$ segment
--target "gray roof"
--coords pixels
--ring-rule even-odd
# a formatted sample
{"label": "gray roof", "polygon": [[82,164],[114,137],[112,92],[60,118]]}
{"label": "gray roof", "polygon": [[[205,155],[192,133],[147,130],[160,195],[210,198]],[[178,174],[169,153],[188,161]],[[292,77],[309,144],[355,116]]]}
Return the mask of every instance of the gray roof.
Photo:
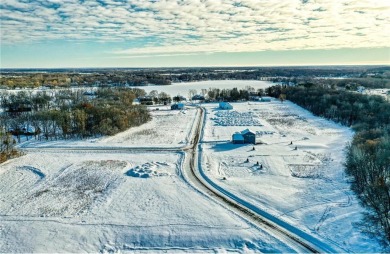
{"label": "gray roof", "polygon": [[246,129],[240,132],[242,133],[240,134],[244,135],[248,133],[250,133],[255,135],[257,134],[253,131],[249,129]]}

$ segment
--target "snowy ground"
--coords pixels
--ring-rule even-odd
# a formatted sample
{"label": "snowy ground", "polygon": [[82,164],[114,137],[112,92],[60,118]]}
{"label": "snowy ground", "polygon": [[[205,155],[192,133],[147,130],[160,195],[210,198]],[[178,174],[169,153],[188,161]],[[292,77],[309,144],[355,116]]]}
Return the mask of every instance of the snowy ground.
{"label": "snowy ground", "polygon": [[184,252],[221,252],[240,251],[285,252],[291,250],[279,241],[263,232],[190,187],[182,177],[179,168],[183,154],[173,153],[114,153],[68,152],[42,152],[36,151],[2,165],[0,171],[0,252],[115,252],[119,251]]}
{"label": "snowy ground", "polygon": [[[180,95],[186,97],[188,97],[190,89],[194,89],[200,94],[202,89],[216,88],[223,89],[230,89],[234,88],[243,89],[250,86],[256,89],[264,89],[270,86],[274,85],[274,83],[268,81],[252,80],[209,80],[207,81],[189,82],[173,83],[170,85],[160,85],[138,86],[132,86],[135,88],[144,89],[148,93],[153,90],[157,90],[159,92],[165,92],[172,96]],[[1,90],[0,88],[0,93],[5,92],[12,93],[16,93],[22,91],[30,92],[34,93],[43,91],[50,94],[54,90],[50,89],[35,88],[33,89],[27,88],[29,89],[11,89]],[[70,88],[59,88],[55,90],[65,90],[70,89],[74,91],[80,90],[92,91],[98,87],[74,87]]]}
{"label": "snowy ground", "polygon": [[[292,252],[285,245],[192,188],[184,179],[179,169],[184,155],[176,152],[94,151],[83,151],[36,149],[26,151],[26,155],[0,165],[0,252],[114,252],[118,251],[179,252]],[[233,103],[234,111],[217,110],[217,104],[205,104],[207,111],[202,147],[202,166],[206,174],[226,189],[309,233],[316,234],[352,252],[377,252],[381,250],[378,243],[360,232],[358,226],[363,210],[352,193],[342,165],[344,156],[343,149],[346,142],[350,140],[353,134],[349,129],[313,116],[308,112],[289,102],[268,102]],[[186,146],[196,115],[196,110],[192,108],[182,111],[171,111],[159,106],[159,110],[151,110],[153,120],[143,125],[118,134],[114,136],[84,141],[28,142],[22,145],[26,147],[62,146],[115,148],[120,147],[152,147],[175,148]],[[249,128],[258,133],[259,146],[230,144],[231,134]],[[203,88],[214,87],[225,88],[240,87],[238,81],[211,81]],[[188,89],[201,89],[199,82],[182,91],[172,90],[187,96]],[[170,93],[170,86],[166,86],[165,92]]]}
{"label": "snowy ground", "polygon": [[44,141],[40,142],[33,139],[21,145],[24,147],[69,146],[88,147],[89,146],[100,147],[182,147],[187,144],[192,126],[195,119],[196,111],[195,107],[188,107],[184,110],[170,110],[170,106],[160,106],[156,107],[149,107],[153,120],[141,126],[132,128],[128,130],[112,136],[95,139],[68,141],[70,140]]}
{"label": "snowy ground", "polygon": [[196,109],[192,107],[188,107],[184,110],[170,110],[170,106],[158,106],[159,110],[152,110],[156,107],[151,107],[151,112],[153,120],[139,127],[136,127],[124,132],[118,134],[112,137],[107,137],[96,142],[96,144],[103,145],[128,145],[140,147],[147,146],[156,146],[179,147],[185,145],[188,141],[191,129],[195,120]]}
{"label": "snowy ground", "polygon": [[381,96],[389,100],[390,98],[390,89],[382,88],[384,89],[365,89],[363,92],[363,94],[372,95],[376,95]]}
{"label": "snowy ground", "polygon": [[[205,104],[207,111],[207,119],[203,138],[202,169],[221,186],[282,219],[312,234],[317,235],[341,247],[348,252],[380,252],[380,246],[375,240],[360,232],[357,224],[361,219],[363,210],[349,188],[348,180],[344,174],[343,163],[345,145],[351,138],[353,134],[350,129],[338,125],[314,116],[303,109],[289,102],[282,103],[278,101],[268,102],[233,103],[234,109],[221,114],[221,110],[217,109],[217,104]],[[230,143],[231,134],[249,128],[258,133],[258,142],[262,143],[255,146],[255,151],[252,145],[234,145]],[[241,114],[246,114],[246,117],[236,117]]]}

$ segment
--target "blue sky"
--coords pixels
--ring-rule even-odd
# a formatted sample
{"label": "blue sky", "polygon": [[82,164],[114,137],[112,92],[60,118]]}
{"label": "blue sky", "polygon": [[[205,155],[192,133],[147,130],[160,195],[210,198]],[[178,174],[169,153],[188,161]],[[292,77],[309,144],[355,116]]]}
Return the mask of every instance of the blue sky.
{"label": "blue sky", "polygon": [[378,0],[243,0],[170,0],[166,1],[128,0],[0,0],[1,68],[116,67],[247,66],[288,65],[371,64],[390,64],[390,1]]}

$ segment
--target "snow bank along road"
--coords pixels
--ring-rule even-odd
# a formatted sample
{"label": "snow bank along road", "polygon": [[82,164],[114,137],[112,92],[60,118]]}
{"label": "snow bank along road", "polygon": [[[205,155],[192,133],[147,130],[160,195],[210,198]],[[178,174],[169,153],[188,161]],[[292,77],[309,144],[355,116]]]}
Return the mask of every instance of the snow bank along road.
{"label": "snow bank along road", "polygon": [[256,227],[264,230],[285,243],[298,252],[343,252],[343,250],[336,249],[323,242],[277,218],[227,191],[216,184],[202,172],[199,153],[203,152],[198,147],[203,135],[203,129],[205,118],[205,113],[203,108],[198,108],[197,118],[191,132],[191,136],[190,143],[184,147],[173,147],[169,148],[163,147],[118,147],[86,146],[55,146],[33,147],[21,147],[27,150],[39,149],[39,151],[46,150],[67,150],[109,152],[116,152],[120,153],[133,152],[163,151],[172,152],[185,151],[185,162],[181,168],[186,179],[192,186],[210,197],[227,208],[250,222]]}
{"label": "snow bank along road", "polygon": [[313,252],[317,253],[324,252],[331,253],[340,252],[344,252],[344,250],[336,249],[291,225],[262,210],[222,188],[205,175],[200,166],[201,165],[199,153],[199,143],[201,139],[203,131],[203,127],[205,119],[204,108],[199,108],[200,112],[195,128],[193,131],[191,142],[191,146],[183,149],[186,153],[186,163],[183,169],[186,176],[198,189],[206,193],[215,199],[224,204],[257,226],[265,230],[274,236],[280,239],[298,252]]}

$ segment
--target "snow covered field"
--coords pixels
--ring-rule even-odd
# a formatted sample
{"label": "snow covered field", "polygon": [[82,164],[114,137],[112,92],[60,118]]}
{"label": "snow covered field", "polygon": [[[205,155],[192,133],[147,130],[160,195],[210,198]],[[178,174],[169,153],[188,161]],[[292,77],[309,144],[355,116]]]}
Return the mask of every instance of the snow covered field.
{"label": "snow covered field", "polygon": [[[140,147],[182,147],[187,144],[191,129],[195,120],[196,110],[194,107],[188,107],[184,110],[170,110],[170,106],[149,107],[153,120],[141,126],[132,128],[128,130],[112,136],[95,139],[81,140],[71,141],[67,140],[49,141],[51,142],[31,140],[21,145],[24,147],[70,146],[85,147]],[[159,107],[159,111],[155,109]]]}
{"label": "snow covered field", "polygon": [[[174,150],[187,146],[197,114],[196,109],[189,107],[183,111],[172,111],[161,105],[158,110],[150,106],[153,118],[150,122],[110,137],[78,141],[25,142],[22,147],[38,149],[26,149],[26,155],[0,165],[0,252],[213,252],[292,252],[290,248],[225,207],[191,187],[182,174],[183,153]],[[319,236],[349,252],[381,252],[379,244],[361,232],[358,224],[364,211],[352,193],[342,165],[344,158],[343,148],[353,135],[352,130],[316,117],[291,102],[259,102],[232,103],[234,109],[230,111],[218,110],[218,104],[204,104],[207,110],[202,142],[202,170],[219,185],[227,190],[308,233]],[[227,88],[251,86],[264,89],[270,83],[259,81],[242,81],[208,81],[195,83],[187,88],[184,83],[176,84],[184,87],[165,86],[163,91],[173,95],[177,93],[187,96],[189,89]],[[257,133],[259,143],[253,151],[253,145],[234,145],[230,142],[232,133],[249,128]],[[145,151],[141,149],[150,147],[162,150]],[[83,150],[83,148],[99,148],[107,150]],[[72,147],[80,150],[64,149],[60,147]],[[124,150],[114,148],[130,148]]]}
{"label": "snow covered field", "polygon": [[363,94],[372,95],[376,95],[381,96],[389,100],[390,98],[390,89],[382,88],[384,89],[365,89],[363,92]]}
{"label": "snow covered field", "polygon": [[193,125],[195,119],[196,109],[192,107],[188,107],[184,110],[170,110],[170,106],[158,106],[159,110],[152,110],[151,112],[153,120],[142,126],[136,127],[112,137],[105,138],[96,143],[101,144],[123,144],[137,146],[182,146],[188,142],[190,131]]}
{"label": "snow covered field", "polygon": [[[310,113],[290,102],[282,103],[276,100],[270,103],[264,102],[258,102],[232,103],[234,109],[230,111],[224,111],[222,117],[217,104],[205,105],[207,112],[207,117],[202,146],[202,167],[205,173],[221,186],[240,197],[290,223],[312,234],[319,236],[349,252],[377,252],[381,249],[377,242],[360,232],[357,224],[361,219],[363,210],[349,188],[348,180],[344,174],[343,164],[345,143],[350,140],[353,134],[350,129],[338,125],[314,116]],[[231,134],[248,128],[257,133],[257,141],[263,144],[254,145],[247,145],[231,144]],[[237,115],[252,112],[250,121],[245,118],[237,118]],[[224,118],[225,125],[220,124],[220,117]],[[234,121],[229,120],[229,114]]]}
{"label": "snow covered field", "polygon": [[0,168],[0,252],[115,252],[124,251],[181,252],[250,251],[275,252],[292,250],[274,238],[255,228],[250,224],[195,190],[182,178],[179,168],[183,156],[179,153],[119,153],[70,151],[66,152],[62,151],[44,152],[35,151],[4,164]]}

